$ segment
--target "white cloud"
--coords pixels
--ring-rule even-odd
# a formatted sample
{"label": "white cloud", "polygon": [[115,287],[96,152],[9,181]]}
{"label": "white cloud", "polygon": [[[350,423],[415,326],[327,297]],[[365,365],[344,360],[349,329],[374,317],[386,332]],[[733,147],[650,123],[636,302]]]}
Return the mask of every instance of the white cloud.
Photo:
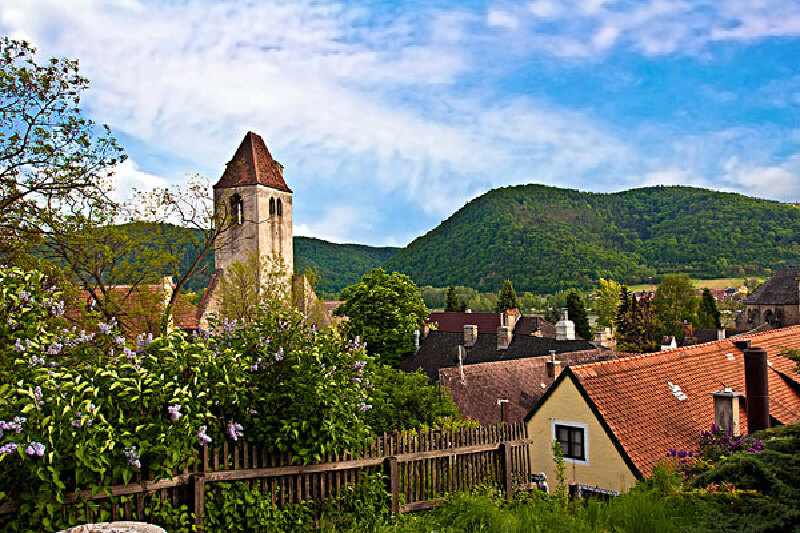
{"label": "white cloud", "polygon": [[358,236],[360,231],[371,228],[370,220],[375,216],[373,210],[366,208],[361,208],[348,205],[337,205],[326,208],[320,216],[311,222],[293,224],[293,234],[297,236],[305,236],[314,237],[338,243],[353,242]]}
{"label": "white cloud", "polygon": [[519,26],[519,21],[515,15],[507,11],[499,9],[490,9],[487,13],[487,24],[491,27],[498,27],[511,30],[516,30]]}
{"label": "white cloud", "polygon": [[561,57],[589,58],[604,55],[614,46],[632,49],[649,56],[654,56],[678,53],[695,55],[704,53],[710,43],[721,41],[752,41],[772,37],[795,37],[800,35],[800,3],[781,0],[701,0],[697,1],[675,0],[646,0],[628,3],[604,0],[536,0],[523,7],[518,7],[513,12],[508,8],[504,9],[505,16],[513,16],[528,32],[526,47]]}
{"label": "white cloud", "polygon": [[111,194],[111,198],[119,203],[132,199],[132,192],[134,189],[141,192],[147,192],[155,188],[162,188],[168,186],[169,182],[166,178],[145,172],[141,171],[136,163],[133,160],[129,159],[114,167],[114,174],[112,178],[112,182],[114,188]]}

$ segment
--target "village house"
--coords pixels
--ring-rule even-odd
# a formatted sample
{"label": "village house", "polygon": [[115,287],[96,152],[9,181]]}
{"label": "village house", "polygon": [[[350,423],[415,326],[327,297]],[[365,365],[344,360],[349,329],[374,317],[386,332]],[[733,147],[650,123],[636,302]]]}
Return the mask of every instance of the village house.
{"label": "village house", "polygon": [[800,268],[792,268],[778,271],[749,297],[745,300],[744,309],[737,318],[736,328],[741,329],[752,329],[762,327],[780,328],[800,324]]}
{"label": "village house", "polygon": [[[787,328],[649,354],[624,356],[614,359],[567,367],[525,418],[531,443],[530,458],[532,471],[542,471],[554,480],[555,470],[551,444],[557,438],[565,448],[566,481],[616,491],[629,490],[636,481],[651,474],[655,465],[673,448],[689,450],[697,449],[701,433],[715,423],[748,433],[771,424],[788,424],[800,421],[800,379],[796,362],[782,356],[787,350],[800,349],[800,325]],[[535,382],[527,390],[536,389]]]}
{"label": "village house", "polygon": [[558,354],[554,350],[550,355],[454,366],[439,369],[439,383],[448,387],[452,398],[458,407],[460,413],[464,418],[478,421],[482,425],[492,425],[504,422],[513,424],[521,422],[533,406],[545,393],[566,366],[604,360],[616,357],[607,349],[592,349]]}
{"label": "village house", "polygon": [[[431,317],[438,319],[439,329],[430,329],[417,351],[402,362],[400,368],[408,373],[420,369],[427,375],[431,384],[438,382],[440,369],[496,361],[504,361],[548,355],[553,351],[557,354],[593,350],[598,346],[576,336],[574,325],[565,314],[556,325],[545,325],[542,319],[530,320],[519,315],[517,310],[504,313],[432,313]],[[552,331],[556,331],[553,337],[543,335]]]}

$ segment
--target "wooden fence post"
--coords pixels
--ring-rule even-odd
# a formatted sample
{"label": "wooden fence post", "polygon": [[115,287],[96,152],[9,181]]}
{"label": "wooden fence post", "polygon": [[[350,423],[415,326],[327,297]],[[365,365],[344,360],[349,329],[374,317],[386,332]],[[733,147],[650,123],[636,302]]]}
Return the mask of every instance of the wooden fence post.
{"label": "wooden fence post", "polygon": [[499,444],[501,479],[501,486],[509,499],[513,496],[513,486],[512,484],[513,480],[511,468],[512,468],[512,450],[511,446],[504,442]]}
{"label": "wooden fence post", "polygon": [[205,481],[203,472],[197,474],[191,474],[189,477],[188,489],[189,495],[189,509],[190,513],[194,514],[194,525],[203,526],[204,510],[204,493]]}
{"label": "wooden fence post", "polygon": [[400,481],[399,476],[399,471],[397,457],[392,456],[384,458],[383,467],[384,475],[386,478],[386,489],[390,496],[390,512],[395,515],[399,514],[400,510],[399,503]]}

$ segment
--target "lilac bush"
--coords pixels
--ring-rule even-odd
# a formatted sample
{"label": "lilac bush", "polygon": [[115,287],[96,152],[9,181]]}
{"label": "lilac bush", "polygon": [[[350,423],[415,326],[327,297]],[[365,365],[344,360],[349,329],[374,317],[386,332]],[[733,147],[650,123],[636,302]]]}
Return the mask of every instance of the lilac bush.
{"label": "lilac bush", "polygon": [[302,315],[264,302],[256,319],[245,324],[224,323],[190,336],[177,331],[158,338],[143,335],[127,340],[113,321],[99,323],[95,331],[66,327],[60,295],[40,273],[0,267],[0,421],[0,505],[17,489],[22,504],[28,506],[23,528],[53,530],[61,515],[57,506],[46,505],[79,488],[106,488],[115,478],[128,482],[137,472],[157,478],[170,477],[204,446],[245,439],[265,444],[271,450],[289,452],[299,461],[308,462],[338,450],[351,449],[370,433],[363,417],[369,409],[372,360],[361,345],[343,340],[334,332],[307,328]]}
{"label": "lilac bush", "polygon": [[667,458],[675,462],[678,472],[683,474],[685,481],[705,471],[713,468],[722,459],[736,453],[758,453],[763,451],[763,442],[749,435],[734,435],[732,429],[725,429],[713,423],[710,429],[702,431],[698,450],[693,451],[673,448],[666,453]]}

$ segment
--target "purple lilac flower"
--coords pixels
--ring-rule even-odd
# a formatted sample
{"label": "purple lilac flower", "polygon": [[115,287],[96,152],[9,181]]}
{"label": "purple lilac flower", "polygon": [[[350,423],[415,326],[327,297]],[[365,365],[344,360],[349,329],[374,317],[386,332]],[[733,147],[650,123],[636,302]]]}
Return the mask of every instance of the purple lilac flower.
{"label": "purple lilac flower", "polygon": [[124,454],[127,460],[128,460],[128,464],[137,468],[141,468],[141,464],[139,458],[141,457],[137,451],[136,446],[132,446],[125,449]]}
{"label": "purple lilac flower", "polygon": [[48,346],[47,353],[50,355],[58,355],[61,351],[63,347],[63,345],[58,343],[58,342],[53,341],[49,347]]}
{"label": "purple lilac flower", "polygon": [[366,366],[367,362],[365,361],[357,361],[353,366],[354,369],[360,371]]}
{"label": "purple lilac flower", "polygon": [[[13,442],[9,442],[0,447],[0,455],[4,455],[14,453],[17,451],[18,445]],[[1,436],[1,431],[0,434]]]}
{"label": "purple lilac flower", "polygon": [[362,380],[362,378],[358,377],[353,377],[351,378],[353,382],[360,383]]}
{"label": "purple lilac flower", "polygon": [[232,440],[236,441],[238,438],[243,436],[243,426],[239,424],[234,422],[234,423],[229,424],[227,430],[228,434]]}
{"label": "purple lilac flower", "polygon": [[13,349],[19,353],[21,353],[26,350],[25,349],[22,345],[21,342],[22,341],[18,338],[17,338]]}
{"label": "purple lilac flower", "polygon": [[180,405],[172,405],[167,407],[167,409],[171,417],[172,421],[176,421],[180,419],[182,415],[179,410],[180,410]]}
{"label": "purple lilac flower", "polygon": [[367,404],[363,402],[362,401],[359,405],[359,409],[364,412],[369,410],[373,407],[372,406],[371,404]]}
{"label": "purple lilac flower", "polygon": [[276,362],[278,362],[284,359],[284,351],[282,347],[281,347],[277,353],[275,353],[274,358]]}
{"label": "purple lilac flower", "polygon": [[64,301],[61,301],[51,306],[51,313],[56,317],[61,317],[63,316],[65,311],[64,308]]}
{"label": "purple lilac flower", "polygon": [[200,427],[200,431],[196,434],[200,442],[200,445],[203,446],[211,442],[212,442],[212,438],[210,437],[206,434],[207,428],[208,427],[204,425]]}
{"label": "purple lilac flower", "polygon": [[115,339],[115,343],[119,345],[120,346],[124,346],[126,341],[124,336],[116,336]]}
{"label": "purple lilac flower", "polygon": [[99,329],[102,334],[108,334],[112,331],[113,327],[113,326],[110,325],[103,322],[101,322],[97,325]]}
{"label": "purple lilac flower", "polygon": [[23,289],[20,293],[19,296],[20,301],[25,302],[29,302],[31,298],[29,293]]}
{"label": "purple lilac flower", "polygon": [[35,455],[39,457],[43,457],[45,450],[45,445],[35,441],[30,443],[25,452],[28,455]]}
{"label": "purple lilac flower", "polygon": [[246,412],[247,414],[251,414],[252,415],[257,414],[257,410],[250,408],[251,409],[247,409]]}
{"label": "purple lilac flower", "polygon": [[44,404],[43,398],[43,394],[41,389],[38,385],[34,390],[33,392],[35,400],[40,407]]}

